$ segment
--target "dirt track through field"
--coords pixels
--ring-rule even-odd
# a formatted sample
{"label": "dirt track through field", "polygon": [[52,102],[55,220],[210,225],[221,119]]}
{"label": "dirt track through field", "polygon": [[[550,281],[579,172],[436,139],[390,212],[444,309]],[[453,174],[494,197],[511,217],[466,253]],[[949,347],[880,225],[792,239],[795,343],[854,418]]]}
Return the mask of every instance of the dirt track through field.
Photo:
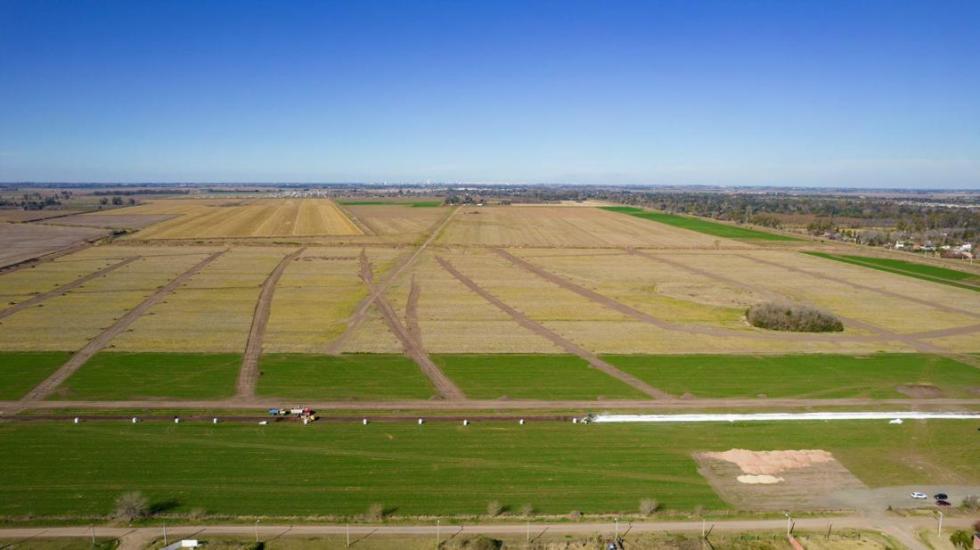
{"label": "dirt track through field", "polygon": [[115,337],[124,331],[135,321],[148,310],[162,301],[181,285],[227,251],[223,250],[209,254],[206,258],[196,264],[159,289],[138,305],[119,318],[115,323],[91,340],[56,371],[27,394],[21,401],[26,407],[30,402],[44,399],[94,355],[101,350]]}
{"label": "dirt track through field", "polygon": [[424,348],[422,344],[422,333],[418,318],[418,303],[421,293],[421,287],[417,282],[413,273],[409,295],[406,306],[406,325],[410,335],[418,344]]}
{"label": "dirt track through field", "polygon": [[[396,337],[402,345],[404,353],[414,361],[429,379],[441,397],[448,400],[462,400],[466,399],[465,395],[459,387],[454,384],[431,359],[423,347],[420,339],[414,337],[412,331],[403,324],[391,303],[383,294],[379,294],[375,303],[389,329]],[[361,256],[361,278],[372,289],[373,271],[365,254]],[[411,311],[407,312],[407,317],[418,316],[415,312],[419,290],[413,279],[413,289],[416,305],[411,304],[413,298],[409,299]]]}
{"label": "dirt track through field", "polygon": [[371,286],[369,294],[358,305],[350,319],[344,333],[327,346],[325,353],[332,355],[338,354],[346,342],[364,321],[370,308],[395,280],[410,267],[421,254],[442,232],[459,210],[455,207],[442,221],[437,224],[419,247],[393,270],[387,274],[379,284]]}
{"label": "dirt track through field", "polygon": [[254,395],[259,375],[259,362],[262,351],[262,345],[271,309],[271,305],[277,283],[288,265],[302,254],[305,249],[305,246],[285,256],[277,265],[263,283],[257,300],[236,386],[236,393],[238,397],[248,397]]}
{"label": "dirt track through field", "polygon": [[33,306],[51,298],[63,295],[76,288],[94,279],[105,275],[130,263],[140,258],[139,256],[127,257],[121,261],[86,275],[50,291],[36,295],[31,298],[0,311],[0,319],[5,318],[19,311]]}
{"label": "dirt track through field", "polygon": [[541,324],[529,318],[525,314],[510,306],[478,285],[477,283],[460,272],[449,262],[441,257],[436,257],[441,266],[455,278],[471,290],[502,311],[506,313],[524,328],[546,339],[567,352],[578,356],[586,361],[593,367],[656,399],[674,399],[671,395],[656,388],[606,362],[591,352],[581,347]]}

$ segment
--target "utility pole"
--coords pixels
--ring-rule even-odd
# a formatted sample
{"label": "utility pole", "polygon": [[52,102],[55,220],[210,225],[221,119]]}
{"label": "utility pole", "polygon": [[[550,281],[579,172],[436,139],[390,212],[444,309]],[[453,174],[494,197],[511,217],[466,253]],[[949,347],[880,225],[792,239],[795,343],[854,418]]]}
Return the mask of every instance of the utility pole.
{"label": "utility pole", "polygon": [[346,547],[349,548],[350,546],[350,532],[349,527],[350,529],[349,522],[346,526]]}
{"label": "utility pole", "polygon": [[441,538],[440,528],[441,524],[441,520],[437,519],[436,534],[436,549],[438,549]]}
{"label": "utility pole", "polygon": [[937,510],[938,518],[938,536],[941,537],[942,535],[943,512]]}
{"label": "utility pole", "polygon": [[167,546],[168,544],[168,539],[167,534],[166,525],[167,524],[163,523],[163,531],[164,545]]}
{"label": "utility pole", "polygon": [[786,516],[787,520],[787,524],[786,533],[788,537],[791,533],[792,521],[791,516],[789,512],[784,512],[785,517]]}
{"label": "utility pole", "polygon": [[257,544],[259,540],[257,527],[260,521],[258,519],[255,521],[254,528],[255,541]]}
{"label": "utility pole", "polygon": [[92,545],[95,546],[95,541],[94,526],[91,526],[90,524],[90,530]]}

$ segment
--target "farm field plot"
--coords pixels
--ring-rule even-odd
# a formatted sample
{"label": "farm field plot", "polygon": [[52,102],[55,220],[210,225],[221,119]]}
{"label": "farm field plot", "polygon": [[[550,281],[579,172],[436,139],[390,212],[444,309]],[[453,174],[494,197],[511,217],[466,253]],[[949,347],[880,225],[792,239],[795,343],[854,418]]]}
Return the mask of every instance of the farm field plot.
{"label": "farm field plot", "polygon": [[623,247],[627,246],[669,248],[685,248],[744,247],[742,243],[713,237],[661,224],[652,224],[647,221],[596,208],[570,207],[536,207],[503,206],[499,207],[463,207],[436,242],[442,245],[536,247]]}
{"label": "farm field plot", "polygon": [[0,352],[0,400],[15,400],[20,398],[36,385],[45,379],[66,361],[71,355],[66,352]]}
{"label": "farm field plot", "polygon": [[794,241],[799,240],[792,237],[728,224],[715,222],[700,218],[650,211],[640,208],[625,206],[611,206],[602,208],[609,211],[625,214],[639,218],[653,221],[718,237],[733,239],[741,239],[771,241]]}
{"label": "farm field plot", "polygon": [[[751,282],[756,286],[799,301],[811,303],[839,315],[850,317],[898,332],[913,332],[969,325],[977,322],[977,318],[963,314],[939,309],[893,296],[887,296],[865,289],[799,272],[791,271],[791,267],[803,267],[797,261],[801,254],[785,253],[780,255],[769,254],[757,256],[787,267],[759,263],[752,260],[752,254],[747,257],[728,255],[678,255],[675,259],[683,264],[707,270],[723,270],[730,277]],[[964,302],[947,295],[947,300],[941,303],[963,307]],[[913,287],[895,290],[902,294],[917,297]],[[956,289],[950,289],[956,296],[967,293]],[[885,281],[870,286],[885,288]],[[926,284],[916,281],[911,281],[913,285]]]}
{"label": "farm field plot", "polygon": [[387,204],[379,204],[369,201],[351,203],[343,203],[348,212],[375,235],[387,242],[415,242],[449,213],[449,209],[432,207],[415,207],[407,205],[393,203]]}
{"label": "farm field plot", "polygon": [[100,352],[93,357],[51,395],[50,399],[85,400],[118,400],[141,399],[211,399],[232,397],[242,356],[235,354],[146,353]]}
{"label": "farm field plot", "polygon": [[0,275],[0,310],[23,301],[43,292],[48,292],[82,277],[106,267],[121,260],[122,256],[116,259],[95,257],[83,258],[76,254],[58,258],[54,260],[41,263],[31,268],[18,270]]}
{"label": "farm field plot", "polygon": [[[375,501],[395,509],[395,516],[481,514],[491,499],[516,509],[527,502],[543,513],[634,511],[641,498],[656,498],[667,510],[718,509],[726,507],[698,472],[693,453],[733,449],[824,449],[868,486],[922,483],[977,483],[979,472],[974,458],[980,451],[973,423],[958,421],[915,421],[896,427],[883,422],[845,422],[739,423],[702,424],[697,427],[672,425],[573,425],[569,423],[476,423],[465,428],[456,423],[397,423],[301,425],[294,423],[265,426],[234,424],[88,422],[77,426],[66,423],[8,423],[0,425],[0,442],[19,451],[5,455],[5,466],[0,472],[0,516],[102,515],[110,512],[114,499],[127,490],[140,490],[154,502],[173,502],[176,514],[200,507],[212,513],[246,515],[362,514]],[[277,467],[284,459],[302,464],[301,468]]]}
{"label": "farm field plot", "polygon": [[114,213],[106,212],[96,212],[63,217],[44,222],[47,224],[54,225],[81,226],[120,229],[139,229],[174,218],[176,215],[164,214],[127,214],[119,212]]}
{"label": "farm field plot", "polygon": [[[367,294],[367,288],[359,277],[359,248],[328,248],[310,247],[286,269],[276,288],[265,338],[265,350],[271,352],[320,353],[346,330],[350,318],[358,304]],[[376,278],[383,276],[403,252],[394,248],[367,248],[365,252],[373,265]],[[400,351],[400,346],[393,349],[356,349],[350,351]]]}
{"label": "farm field plot", "polygon": [[191,210],[178,218],[157,224],[138,233],[134,238],[146,240],[163,239],[183,239],[299,236],[361,235],[361,231],[347,217],[339,207],[328,199],[258,199],[241,204],[237,203],[227,206],[205,206],[189,205]]}
{"label": "farm field plot", "polygon": [[605,360],[648,383],[675,395],[691,394],[697,397],[755,397],[761,394],[771,397],[828,398],[857,397],[886,398],[921,397],[953,397],[968,398],[980,391],[980,370],[943,357],[918,354],[878,354],[859,356],[825,354],[821,355],[746,356],[732,355],[684,355],[680,356],[606,355]]}
{"label": "farm field plot", "polygon": [[94,228],[70,227],[63,227],[30,223],[0,223],[0,267],[11,265],[89,241],[96,240],[109,234],[109,230]]}
{"label": "farm field plot", "polygon": [[245,347],[256,303],[262,283],[283,257],[295,249],[289,248],[237,247],[230,250],[189,280],[172,294],[136,321],[127,331],[112,342],[112,349],[123,351],[241,352]]}
{"label": "farm field plot", "polygon": [[805,252],[813,256],[842,262],[896,274],[975,291],[980,291],[980,275],[973,273],[913,262],[894,259],[840,254],[832,254],[817,252]]}
{"label": "farm field plot", "polygon": [[351,354],[335,356],[299,354],[265,354],[261,360],[260,367],[262,371],[257,390],[258,395],[291,399],[332,400],[381,400],[404,399],[429,399],[436,393],[428,380],[411,360],[401,355],[387,354]]}
{"label": "farm field plot", "polygon": [[[0,321],[0,350],[41,351],[57,351],[76,350],[158,289],[205,257],[201,249],[190,249],[178,254],[166,254],[166,250],[155,256],[147,255],[106,275],[88,282],[65,295],[52,298],[35,307],[26,309]],[[93,254],[79,253],[78,257],[87,258],[114,255],[121,251],[106,247]],[[123,254],[130,255],[135,249],[121,249]]]}
{"label": "farm field plot", "polygon": [[81,213],[83,210],[74,210],[70,209],[58,210],[48,210],[50,209],[38,210],[6,209],[0,209],[0,222],[26,222],[70,215],[74,213]]}
{"label": "farm field plot", "polygon": [[448,376],[472,399],[500,399],[504,398],[521,399],[584,400],[601,399],[646,399],[648,396],[592,367],[581,358],[571,355],[492,354],[474,355],[434,355],[433,359]]}

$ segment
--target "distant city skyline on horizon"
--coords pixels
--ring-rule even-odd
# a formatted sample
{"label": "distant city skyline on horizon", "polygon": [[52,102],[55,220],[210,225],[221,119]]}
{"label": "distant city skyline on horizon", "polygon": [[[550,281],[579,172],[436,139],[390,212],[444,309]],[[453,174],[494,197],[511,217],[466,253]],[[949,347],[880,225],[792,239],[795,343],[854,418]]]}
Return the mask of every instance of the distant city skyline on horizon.
{"label": "distant city skyline on horizon", "polygon": [[325,184],[331,182],[403,184],[433,182],[466,184],[756,187],[973,190],[980,187],[980,3],[964,1],[772,2],[515,2],[472,3],[367,1],[355,3],[230,1],[166,2],[11,0],[0,5],[0,183],[72,183]]}

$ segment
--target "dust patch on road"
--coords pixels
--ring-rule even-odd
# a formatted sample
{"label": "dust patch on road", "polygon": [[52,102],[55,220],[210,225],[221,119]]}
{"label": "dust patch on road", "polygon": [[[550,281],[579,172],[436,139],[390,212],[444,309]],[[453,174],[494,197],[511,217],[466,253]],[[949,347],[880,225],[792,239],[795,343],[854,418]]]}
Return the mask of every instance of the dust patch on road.
{"label": "dust patch on road", "polygon": [[833,507],[832,494],[843,489],[864,489],[865,485],[835,459],[831,453],[823,450],[789,450],[755,451],[740,449],[732,449],[728,451],[698,453],[693,455],[699,466],[699,471],[723,500],[736,508],[745,510],[826,509]]}

